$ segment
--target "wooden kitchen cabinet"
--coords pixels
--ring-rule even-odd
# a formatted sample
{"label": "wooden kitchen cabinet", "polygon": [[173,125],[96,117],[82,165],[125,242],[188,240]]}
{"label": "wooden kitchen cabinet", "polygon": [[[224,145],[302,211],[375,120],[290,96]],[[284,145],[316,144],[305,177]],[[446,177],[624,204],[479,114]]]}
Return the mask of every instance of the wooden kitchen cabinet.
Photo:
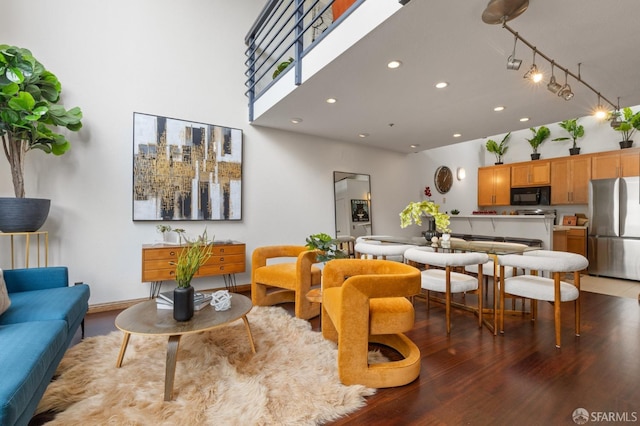
{"label": "wooden kitchen cabinet", "polygon": [[511,186],[516,187],[537,186],[550,184],[550,161],[542,160],[533,161],[511,165]]}
{"label": "wooden kitchen cabinet", "polygon": [[588,195],[589,181],[591,178],[591,156],[572,156],[551,160],[551,205],[564,204],[588,204]]}
{"label": "wooden kitchen cabinet", "polygon": [[501,165],[496,166],[484,167],[478,169],[478,206],[499,206],[510,205],[511,171],[509,166]]}
{"label": "wooden kitchen cabinet", "polygon": [[592,179],[603,179],[621,177],[640,176],[640,148],[631,148],[623,150],[592,154]]}
{"label": "wooden kitchen cabinet", "polygon": [[581,255],[587,257],[587,236],[586,234],[587,228],[583,227],[571,228],[554,230],[553,235],[553,250],[562,251],[580,254]]}

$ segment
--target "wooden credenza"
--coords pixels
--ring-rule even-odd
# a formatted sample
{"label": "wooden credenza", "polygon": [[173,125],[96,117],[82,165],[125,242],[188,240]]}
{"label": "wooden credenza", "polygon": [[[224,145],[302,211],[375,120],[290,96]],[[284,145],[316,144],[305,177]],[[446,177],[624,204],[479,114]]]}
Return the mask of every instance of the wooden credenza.
{"label": "wooden credenza", "polygon": [[[156,284],[157,289],[152,288],[152,294],[159,290],[159,283],[166,280],[174,280],[175,276],[175,262],[184,246],[177,245],[151,244],[146,244],[142,246],[142,282],[150,282]],[[200,277],[220,275],[226,276],[230,276],[236,273],[240,273],[245,272],[246,264],[246,248],[245,244],[240,242],[218,243],[214,242],[213,247],[212,255],[208,260],[198,271],[194,277]]]}

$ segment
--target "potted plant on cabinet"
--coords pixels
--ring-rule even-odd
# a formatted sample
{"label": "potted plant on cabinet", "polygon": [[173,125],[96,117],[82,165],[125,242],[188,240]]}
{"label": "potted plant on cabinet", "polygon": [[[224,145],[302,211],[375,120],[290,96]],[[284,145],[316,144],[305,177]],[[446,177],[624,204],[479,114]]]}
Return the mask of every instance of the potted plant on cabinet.
{"label": "potted plant on cabinet", "polygon": [[531,157],[532,160],[537,160],[540,158],[540,154],[538,153],[538,149],[543,142],[550,136],[550,130],[546,126],[542,126],[537,129],[530,128],[533,134],[532,138],[527,140],[531,146],[533,150]]}
{"label": "potted plant on cabinet", "polygon": [[632,147],[633,143],[632,137],[636,130],[640,129],[640,110],[634,114],[630,107],[625,107],[622,111],[618,110],[611,112],[608,117],[607,120],[611,122],[613,129],[621,133],[622,137],[622,141],[619,142],[621,149]]}
{"label": "potted plant on cabinet", "polygon": [[[420,202],[410,202],[400,214],[401,224],[401,228],[405,228],[414,223],[419,226],[421,225],[423,216],[426,215],[433,217],[435,224],[436,230],[443,234],[443,239],[448,239],[445,235],[450,236],[451,229],[449,228],[450,222],[450,217],[448,214],[439,212],[439,205],[431,201],[424,201]],[[423,233],[426,239],[430,240],[436,234],[431,234],[427,231]]]}
{"label": "potted plant on cabinet", "polygon": [[186,245],[181,251],[175,263],[175,279],[178,285],[174,290],[174,297],[173,316],[176,321],[188,321],[194,315],[194,289],[191,285],[191,281],[201,266],[211,257],[213,248],[213,238],[209,241],[206,230],[196,239],[190,242],[185,236]]}
{"label": "potted plant on cabinet", "polygon": [[512,132],[507,133],[499,144],[495,140],[489,139],[486,143],[486,147],[487,151],[494,154],[496,159],[495,165],[503,164],[502,158],[506,153],[508,149],[508,146],[506,146]]}
{"label": "potted plant on cabinet", "polygon": [[569,149],[571,155],[576,155],[580,153],[580,149],[577,145],[577,139],[584,136],[584,127],[577,124],[577,117],[576,119],[572,119],[561,121],[558,125],[566,131],[570,136],[568,137],[561,137],[553,139],[552,141],[557,141],[572,140],[573,142],[572,148]]}
{"label": "potted plant on cabinet", "polygon": [[61,85],[56,76],[35,59],[29,50],[13,46],[0,45],[0,134],[5,155],[9,163],[14,187],[15,198],[0,198],[0,232],[30,232],[37,231],[45,221],[49,212],[50,200],[25,198],[24,179],[25,155],[32,150],[36,149],[48,154],[61,155],[69,150],[70,144],[65,135],[52,131],[59,126],[77,132],[82,126],[82,111],[77,107],[66,110],[63,105],[58,105],[61,92]]}

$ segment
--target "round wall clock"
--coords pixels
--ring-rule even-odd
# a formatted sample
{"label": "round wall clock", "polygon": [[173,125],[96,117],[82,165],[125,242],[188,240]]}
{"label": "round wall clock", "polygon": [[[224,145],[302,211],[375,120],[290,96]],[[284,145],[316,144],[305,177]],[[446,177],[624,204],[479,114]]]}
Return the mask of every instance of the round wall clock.
{"label": "round wall clock", "polygon": [[439,166],[436,171],[434,177],[435,185],[436,189],[442,194],[447,193],[451,188],[453,181],[453,175],[451,170],[446,166]]}

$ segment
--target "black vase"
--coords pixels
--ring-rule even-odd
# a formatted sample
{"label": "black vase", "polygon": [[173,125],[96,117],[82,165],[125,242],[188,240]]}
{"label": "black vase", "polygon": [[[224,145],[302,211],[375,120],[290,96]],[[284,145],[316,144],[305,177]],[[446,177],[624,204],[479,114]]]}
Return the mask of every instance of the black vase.
{"label": "black vase", "polygon": [[531,160],[538,160],[540,158],[540,154],[538,153],[534,153],[530,154],[531,156]]}
{"label": "black vase", "polygon": [[173,316],[176,321],[188,321],[193,317],[194,311],[194,288],[191,286],[185,288],[181,287],[174,288],[174,297]]}
{"label": "black vase", "polygon": [[574,148],[571,148],[569,149],[570,155],[578,155],[580,152],[580,148],[578,147]]}
{"label": "black vase", "polygon": [[0,231],[7,233],[16,232],[34,232],[40,229],[48,217],[50,206],[50,199],[22,198],[3,198],[0,198]]}
{"label": "black vase", "polygon": [[627,141],[621,141],[619,142],[620,146],[621,149],[630,148],[631,148],[633,144],[633,140],[629,140]]}

